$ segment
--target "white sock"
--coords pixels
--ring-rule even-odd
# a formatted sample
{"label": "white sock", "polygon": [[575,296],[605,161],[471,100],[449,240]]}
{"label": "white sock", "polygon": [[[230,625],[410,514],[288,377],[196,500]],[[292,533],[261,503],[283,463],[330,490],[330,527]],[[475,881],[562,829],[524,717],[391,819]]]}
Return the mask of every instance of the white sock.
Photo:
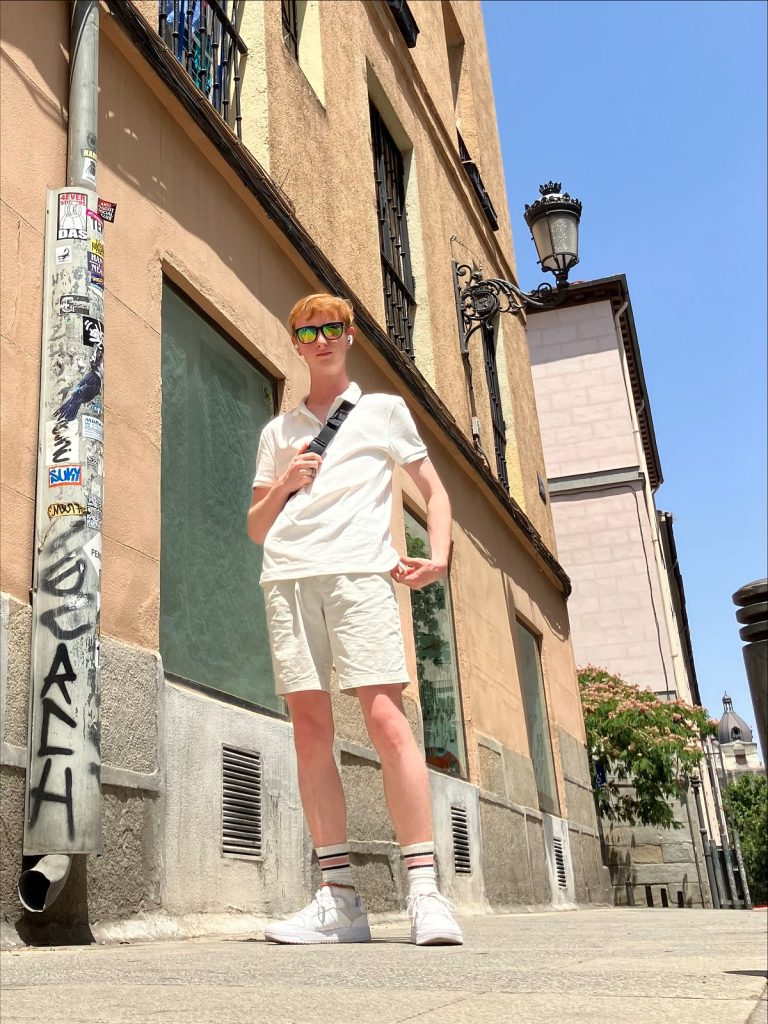
{"label": "white sock", "polygon": [[420,894],[435,892],[437,888],[434,860],[434,842],[425,842],[400,847],[403,859],[408,869],[409,887],[409,895],[413,896]]}
{"label": "white sock", "polygon": [[322,884],[327,885],[340,886],[354,890],[354,884],[352,876],[350,861],[350,849],[348,843],[324,847],[316,847],[316,852],[322,875]]}

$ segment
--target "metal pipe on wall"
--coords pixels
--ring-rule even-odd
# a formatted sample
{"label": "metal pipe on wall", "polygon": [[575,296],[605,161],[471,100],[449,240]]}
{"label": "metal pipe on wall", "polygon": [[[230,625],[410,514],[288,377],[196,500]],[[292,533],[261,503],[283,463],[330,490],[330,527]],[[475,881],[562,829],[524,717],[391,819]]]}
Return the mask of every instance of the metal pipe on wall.
{"label": "metal pipe on wall", "polygon": [[66,884],[73,855],[102,852],[102,820],[99,691],[99,630],[103,467],[104,241],[97,191],[99,3],[95,0],[72,0],[67,187],[48,190],[46,200],[43,319],[32,607],[32,642],[23,857],[23,869],[18,884],[19,898],[28,911],[39,912],[51,905]]}

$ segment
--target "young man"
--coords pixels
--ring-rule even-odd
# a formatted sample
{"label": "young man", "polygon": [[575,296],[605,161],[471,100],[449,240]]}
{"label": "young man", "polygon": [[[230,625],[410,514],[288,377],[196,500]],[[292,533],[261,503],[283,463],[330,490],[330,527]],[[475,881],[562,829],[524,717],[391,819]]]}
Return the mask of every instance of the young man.
{"label": "young man", "polygon": [[[408,680],[394,580],[417,590],[435,581],[446,571],[450,548],[451,516],[449,500],[402,398],[384,394],[364,394],[348,379],[345,362],[355,334],[352,306],[345,300],[323,293],[300,299],[287,320],[295,350],[309,367],[310,392],[298,407],[272,420],[261,433],[248,526],[249,538],[265,547],[262,577],[277,691],[287,702],[292,720],[302,803],[322,873],[322,885],[309,905],[288,920],[270,924],[265,938],[282,943],[359,942],[371,940],[368,919],[352,880],[344,794],[333,754],[334,729],[330,695],[330,668],[336,667],[340,689],[357,695],[370,737],[381,759],[387,805],[409,874],[408,906],[412,941],[417,944],[462,944],[462,934],[436,884],[429,785],[425,762],[405,717],[401,694]],[[431,558],[400,557],[392,545],[390,526],[393,469],[396,462],[414,479],[426,502]],[[344,400],[355,403],[323,457],[308,451],[309,443]]]}

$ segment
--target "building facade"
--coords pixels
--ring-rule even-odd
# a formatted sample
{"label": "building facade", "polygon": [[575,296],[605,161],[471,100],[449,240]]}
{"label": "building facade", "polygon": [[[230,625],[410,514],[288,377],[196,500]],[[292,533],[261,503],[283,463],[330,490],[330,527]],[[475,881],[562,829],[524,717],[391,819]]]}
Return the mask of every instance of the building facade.
{"label": "building facade", "polygon": [[[610,901],[594,809],[566,603],[571,583],[555,556],[552,516],[537,487],[544,467],[524,327],[510,318],[464,359],[460,352],[453,264],[475,259],[496,276],[515,278],[514,257],[479,3],[252,2],[229,4],[109,0],[100,7],[98,189],[118,210],[105,229],[101,619],[101,857],[75,856],[64,893],[40,915],[24,913],[15,890],[22,867],[30,668],[30,582],[33,572],[45,190],[66,184],[69,3],[2,2],[3,147],[2,726],[3,818],[2,901],[4,921],[32,941],[59,928],[88,927],[105,936],[195,926],[201,914],[236,928],[296,908],[317,878],[298,797],[290,723],[274,692],[259,579],[260,550],[246,540],[245,527],[258,434],[269,417],[298,403],[308,380],[284,326],[287,312],[302,294],[325,289],[353,300],[358,331],[349,369],[362,388],[404,396],[454,504],[454,552],[448,580],[417,596],[398,588],[411,677],[404,702],[431,769],[438,866],[443,891],[463,909]],[[401,908],[403,889],[398,849],[386,814],[378,758],[367,739],[357,701],[334,690],[338,759],[349,802],[353,866],[370,911]],[[392,531],[402,552],[422,550],[427,542],[423,501],[407,478],[397,477]]]}
{"label": "building facade", "polygon": [[[682,578],[678,564],[671,514],[657,509],[655,496],[663,478],[626,277],[622,276],[572,284],[558,308],[529,315],[528,336],[559,558],[574,582],[569,609],[577,665],[597,665],[643,688],[652,690],[661,699],[700,705]],[[699,826],[712,838],[719,841],[712,788],[705,771],[702,823],[692,796],[675,808],[681,830],[605,826],[605,838],[616,901],[658,905],[712,905]]]}

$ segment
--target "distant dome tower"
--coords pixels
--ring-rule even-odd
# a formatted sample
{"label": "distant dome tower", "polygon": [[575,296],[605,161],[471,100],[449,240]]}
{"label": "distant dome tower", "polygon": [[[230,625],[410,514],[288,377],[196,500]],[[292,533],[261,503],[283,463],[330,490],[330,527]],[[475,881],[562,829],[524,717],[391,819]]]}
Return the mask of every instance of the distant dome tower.
{"label": "distant dome tower", "polygon": [[733,709],[733,701],[726,692],[723,697],[723,715],[719,723],[718,730],[719,741],[721,745],[739,741],[752,743],[753,739],[752,729],[747,724]]}
{"label": "distant dome tower", "polygon": [[753,740],[753,729],[734,711],[732,699],[726,692],[723,697],[723,715],[718,724],[718,737],[721,755],[721,767],[725,782],[730,782],[744,771],[761,771],[757,745]]}

